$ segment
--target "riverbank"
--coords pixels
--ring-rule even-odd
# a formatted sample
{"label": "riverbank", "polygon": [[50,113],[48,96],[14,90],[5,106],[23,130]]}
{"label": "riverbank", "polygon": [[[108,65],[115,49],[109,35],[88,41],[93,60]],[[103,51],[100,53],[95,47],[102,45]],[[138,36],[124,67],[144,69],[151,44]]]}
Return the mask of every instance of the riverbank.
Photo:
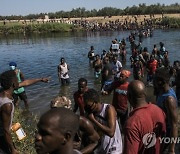
{"label": "riverbank", "polygon": [[[0,21],[0,33],[1,35],[6,34],[4,35],[13,34],[20,34],[43,33],[64,32],[76,31],[83,30],[126,30],[136,29],[138,27],[150,26],[154,28],[180,28],[180,14],[160,14],[156,15],[152,15],[154,16],[146,15],[139,15],[119,16],[103,17],[99,17],[77,18],[73,18],[53,19],[49,19],[46,21],[42,19],[32,20],[24,20]],[[108,27],[112,25],[115,27],[108,29],[107,28],[107,27],[104,28],[104,25],[108,25]],[[113,28],[116,27],[115,29]]]}
{"label": "riverbank", "polygon": [[[109,16],[103,17],[105,16],[100,17],[96,17],[80,18],[72,18],[68,19],[71,21],[78,20],[88,20],[90,22],[96,22],[105,24],[106,23],[110,21],[114,21],[118,20],[122,21],[129,20],[133,22],[135,21],[135,16],[136,18],[138,23],[145,21],[143,20],[154,19],[161,20],[163,18],[173,18],[180,19],[180,14],[155,14],[154,16],[146,15],[129,15],[117,16],[113,16],[107,17]],[[68,20],[66,17],[65,20]]]}
{"label": "riverbank", "polygon": [[76,30],[76,27],[70,24],[60,23],[62,24],[56,23],[51,23],[39,24],[35,23],[31,24],[22,24],[17,22],[15,23],[9,23],[3,26],[0,26],[0,34],[6,34],[4,35],[13,34],[23,34],[40,33],[45,33],[62,32],[67,32]]}

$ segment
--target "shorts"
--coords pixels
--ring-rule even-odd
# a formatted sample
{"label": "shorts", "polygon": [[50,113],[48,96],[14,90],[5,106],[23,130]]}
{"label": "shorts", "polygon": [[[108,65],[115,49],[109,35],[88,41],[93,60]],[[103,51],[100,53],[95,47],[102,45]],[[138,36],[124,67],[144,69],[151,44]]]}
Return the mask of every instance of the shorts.
{"label": "shorts", "polygon": [[111,89],[111,85],[113,81],[114,80],[107,80],[109,81],[105,81],[103,86],[102,87],[102,91],[109,91],[110,87]]}
{"label": "shorts", "polygon": [[17,94],[13,93],[13,97],[15,104],[18,100],[18,96],[21,100],[26,101],[27,101],[27,96],[25,91],[24,91],[21,93]]}
{"label": "shorts", "polygon": [[71,83],[70,82],[69,78],[66,79],[62,78],[61,79],[61,84],[64,85]]}
{"label": "shorts", "polygon": [[101,74],[101,71],[97,72],[95,70],[94,74],[95,78],[99,78]]}
{"label": "shorts", "polygon": [[147,74],[147,82],[152,82],[153,81],[154,75],[151,75]]}

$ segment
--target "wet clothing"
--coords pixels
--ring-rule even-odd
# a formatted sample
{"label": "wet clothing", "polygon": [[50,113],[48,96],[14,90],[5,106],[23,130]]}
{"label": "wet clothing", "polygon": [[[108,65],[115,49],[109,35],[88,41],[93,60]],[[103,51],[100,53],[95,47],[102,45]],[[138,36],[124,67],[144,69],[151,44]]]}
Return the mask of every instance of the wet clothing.
{"label": "wet clothing", "polygon": [[161,55],[165,55],[164,54],[166,50],[164,46],[162,46],[161,48],[160,46],[160,51]]}
{"label": "wet clothing", "polygon": [[94,75],[96,79],[99,78],[100,78],[101,74],[101,70],[97,71],[96,72],[95,70]]}
{"label": "wet clothing", "polygon": [[63,66],[61,63],[58,67],[59,71],[59,77],[61,81],[62,86],[63,85],[71,83],[70,82],[68,72],[68,66],[65,62]]}
{"label": "wet clothing", "polygon": [[74,98],[75,106],[78,106],[79,107],[80,115],[83,116],[84,116],[85,113],[84,108],[84,104],[83,95],[78,91],[77,90],[74,94]]}
{"label": "wet clothing", "polygon": [[99,60],[97,60],[93,62],[94,72],[95,78],[99,78],[101,74],[102,67],[102,63],[101,60],[97,59]]}
{"label": "wet clothing", "polygon": [[109,91],[110,88],[112,83],[113,83],[113,80],[111,79],[106,81],[105,81],[101,89],[101,91]]}
{"label": "wet clothing", "polygon": [[117,62],[113,64],[113,70],[115,77],[119,77],[120,75],[120,70],[122,67],[122,66],[121,62],[117,60]]}
{"label": "wet clothing", "polygon": [[94,51],[92,49],[90,52],[89,50],[88,57],[90,61],[94,61],[95,55]]}
{"label": "wet clothing", "polygon": [[61,78],[61,84],[63,85],[71,83],[70,82],[69,78],[65,79]]}
{"label": "wet clothing", "polygon": [[[112,138],[106,135],[102,132],[98,132],[98,130],[96,131],[100,134],[101,134],[100,144],[97,148],[94,153],[97,154],[121,154],[122,152],[122,139],[121,134],[117,120],[116,121],[116,127],[114,135]],[[106,114],[107,116],[107,110],[109,106],[109,104],[102,104],[102,109],[100,113],[96,114],[94,114],[95,118],[99,122],[104,125],[107,125]]]}
{"label": "wet clothing", "polygon": [[[127,121],[124,127],[124,153],[129,154],[159,154],[160,152],[160,142],[159,137],[160,137],[164,136],[166,128],[165,123],[165,115],[163,111],[160,108],[153,104],[147,104],[147,105],[135,109],[131,112]],[[147,142],[144,142],[153,139],[147,137],[151,135],[153,135],[154,138],[150,144],[142,144]],[[156,138],[156,142],[153,146],[153,141],[155,141],[155,137]]]}
{"label": "wet clothing", "polygon": [[[14,90],[14,92],[12,96],[13,96],[14,101],[15,105],[17,105],[18,99],[19,98],[25,102],[27,102],[27,97],[24,87],[21,87],[16,90]],[[21,77],[21,72],[19,68],[17,74],[18,81],[19,83],[22,82]]]}
{"label": "wet clothing", "polygon": [[65,62],[64,65],[59,64],[61,65],[59,65],[60,71],[60,78],[65,79],[69,78],[68,71],[68,66]]}
{"label": "wet clothing", "polygon": [[13,97],[15,103],[16,102],[18,101],[18,97],[19,98],[24,101],[27,101],[27,96],[25,91],[24,91],[21,93],[17,94],[13,93]]}

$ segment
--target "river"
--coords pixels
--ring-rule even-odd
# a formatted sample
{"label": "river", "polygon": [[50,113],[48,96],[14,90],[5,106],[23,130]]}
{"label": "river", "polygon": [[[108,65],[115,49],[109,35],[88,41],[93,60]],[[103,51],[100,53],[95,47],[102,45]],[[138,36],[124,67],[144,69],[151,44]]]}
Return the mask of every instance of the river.
{"label": "river", "polygon": [[[88,86],[100,90],[100,85],[95,80],[93,74],[93,69],[89,65],[87,54],[92,44],[95,48],[95,53],[101,54],[103,49],[108,50],[111,44],[111,41],[116,38],[118,39],[127,38],[130,33],[131,32],[127,31],[122,32],[97,32],[81,33],[83,32],[75,33],[63,33],[47,35],[34,35],[25,37],[17,35],[16,36],[0,37],[0,72],[10,69],[8,65],[10,61],[15,61],[20,69],[24,74],[26,79],[30,78],[34,78],[51,76],[51,79],[49,83],[39,83],[25,88],[28,98],[29,102],[30,110],[38,114],[43,112],[49,108],[50,100],[54,97],[58,95],[65,95],[72,99],[73,94],[77,89],[77,82],[80,77],[85,77],[88,81]],[[180,60],[180,30],[155,30],[153,37],[149,38],[145,38],[142,44],[143,47],[148,47],[148,50],[151,52],[154,44],[158,44],[157,45],[159,49],[159,43],[160,41],[164,43],[166,48],[169,52],[169,56],[172,64],[174,60]],[[65,58],[70,67],[70,77],[71,83],[69,86],[61,87],[58,80],[57,73],[57,66],[59,63],[61,57]],[[129,47],[129,43],[127,42],[128,47],[127,49],[128,55],[126,64],[124,67],[130,69],[129,56],[130,51]],[[111,100],[106,96],[102,98],[103,102],[107,103]],[[25,106],[22,102],[20,106]]]}

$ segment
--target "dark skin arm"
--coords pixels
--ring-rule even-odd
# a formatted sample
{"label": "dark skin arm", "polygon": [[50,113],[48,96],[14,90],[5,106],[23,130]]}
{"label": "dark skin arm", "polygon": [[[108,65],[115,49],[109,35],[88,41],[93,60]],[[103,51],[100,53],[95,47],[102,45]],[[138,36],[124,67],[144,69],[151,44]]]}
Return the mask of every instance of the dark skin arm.
{"label": "dark skin arm", "polygon": [[73,112],[75,112],[76,113],[78,109],[78,105],[75,99],[75,95],[74,98],[74,105]]}
{"label": "dark skin arm", "polygon": [[20,76],[22,82],[23,81],[25,80],[24,76],[22,72],[20,72]]}
{"label": "dark skin arm", "polygon": [[[167,115],[168,113],[167,117],[169,121],[170,119],[171,128],[170,137],[176,138],[178,135],[178,116],[176,102],[175,98],[174,98],[171,96],[169,96],[166,101],[165,104],[165,106],[167,110]],[[175,153],[175,143],[170,143],[169,150],[170,153]]]}
{"label": "dark skin arm", "polygon": [[9,148],[12,153],[12,154],[16,154],[18,153],[13,144],[13,143],[10,131],[9,129],[11,121],[11,117],[12,105],[13,104],[9,103],[4,105],[1,107],[1,113],[3,126],[4,136]]}
{"label": "dark skin arm", "polygon": [[116,124],[116,112],[113,106],[109,105],[109,108],[108,106],[106,113],[107,111],[107,126],[103,125],[96,120],[92,112],[88,117],[98,128],[99,129],[105,133],[103,134],[110,136],[108,137],[113,137],[115,132]]}
{"label": "dark skin arm", "polygon": [[74,105],[73,112],[75,112],[76,113],[78,109],[78,105],[75,103]]}
{"label": "dark skin arm", "polygon": [[61,70],[60,66],[58,65],[57,69],[58,73],[58,77],[59,77]]}
{"label": "dark skin arm", "polygon": [[49,82],[49,79],[51,78],[40,78],[36,79],[31,79],[25,80],[19,83],[19,87],[29,86],[30,85],[34,84],[38,82]]}
{"label": "dark skin arm", "polygon": [[90,141],[90,144],[85,147],[82,149],[81,150],[82,153],[84,154],[88,153],[92,153],[96,146],[97,146],[98,142],[98,141],[100,138],[98,134],[95,130],[94,127],[90,121],[84,117],[81,116],[80,119],[80,130],[83,132],[85,132]]}

